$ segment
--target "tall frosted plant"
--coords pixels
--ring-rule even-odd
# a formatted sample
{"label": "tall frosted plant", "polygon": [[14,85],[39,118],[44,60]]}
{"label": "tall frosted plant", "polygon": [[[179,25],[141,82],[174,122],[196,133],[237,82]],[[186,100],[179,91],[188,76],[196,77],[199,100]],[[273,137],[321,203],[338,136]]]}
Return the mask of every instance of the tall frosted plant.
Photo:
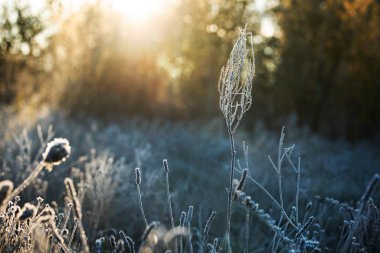
{"label": "tall frosted plant", "polygon": [[230,230],[232,206],[234,171],[236,150],[235,152],[234,135],[241,121],[243,116],[252,105],[252,84],[255,73],[254,51],[251,38],[251,48],[250,48],[252,55],[250,59],[249,54],[249,50],[247,47],[247,39],[249,35],[252,39],[252,34],[246,32],[246,27],[240,31],[239,36],[231,52],[226,65],[222,68],[218,84],[218,88],[220,95],[220,101],[219,99],[220,108],[224,116],[230,140],[231,150],[231,162],[229,184],[228,204],[227,211],[226,240],[227,245],[230,252]]}

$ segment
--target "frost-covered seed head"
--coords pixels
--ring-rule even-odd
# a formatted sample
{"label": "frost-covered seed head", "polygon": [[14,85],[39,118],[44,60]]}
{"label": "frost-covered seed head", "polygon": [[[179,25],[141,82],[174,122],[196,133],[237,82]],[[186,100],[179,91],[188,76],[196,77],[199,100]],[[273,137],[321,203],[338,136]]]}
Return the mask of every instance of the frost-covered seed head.
{"label": "frost-covered seed head", "polygon": [[135,170],[136,180],[136,184],[139,185],[140,185],[141,181],[141,172],[139,168],[136,168]]}
{"label": "frost-covered seed head", "polygon": [[186,212],[182,211],[180,218],[180,226],[183,227],[184,227],[186,219]]}
{"label": "frost-covered seed head", "polygon": [[165,173],[169,173],[169,170],[168,163],[167,159],[164,159],[163,162],[164,169]]}
{"label": "frost-covered seed head", "polygon": [[248,169],[244,169],[242,173],[242,175],[236,187],[236,190],[238,190],[242,191],[245,183],[246,178],[248,173]]}
{"label": "frost-covered seed head", "polygon": [[193,215],[193,206],[189,206],[187,214],[187,222],[190,223],[191,223]]}
{"label": "frost-covered seed head", "polygon": [[247,39],[249,35],[251,39],[252,44],[252,34],[246,32],[246,28],[242,29],[238,38],[231,52],[226,65],[222,68],[218,84],[218,88],[220,95],[219,102],[220,108],[225,118],[230,134],[234,134],[243,116],[251,106],[252,102],[252,84],[255,73],[255,64],[253,47],[251,43],[251,51],[252,55],[250,60],[248,54],[250,50],[247,47]]}
{"label": "frost-covered seed head", "polygon": [[95,242],[96,246],[97,249],[101,249],[102,248],[102,244],[105,239],[106,238],[102,237],[98,239],[97,238]]}
{"label": "frost-covered seed head", "polygon": [[54,165],[58,165],[65,161],[69,156],[71,151],[71,148],[67,139],[63,138],[55,138],[54,140],[48,143],[46,148],[43,154],[42,153],[43,158],[43,162],[47,165],[50,165],[47,167],[51,167]]}
{"label": "frost-covered seed head", "polygon": [[306,208],[307,211],[311,209],[312,205],[312,202],[311,201],[307,203]]}
{"label": "frost-covered seed head", "polygon": [[120,238],[117,242],[116,249],[119,251],[124,252],[125,250],[125,246],[124,246],[125,244],[123,240],[121,239]]}
{"label": "frost-covered seed head", "polygon": [[33,205],[28,203],[27,202],[21,210],[20,210],[18,219],[23,220],[27,219],[28,218],[33,217],[37,212],[37,208]]}
{"label": "frost-covered seed head", "polygon": [[116,239],[112,234],[109,239],[110,244],[112,249],[116,249]]}
{"label": "frost-covered seed head", "polygon": [[68,229],[63,229],[61,232],[62,237],[64,238],[68,238],[69,233]]}
{"label": "frost-covered seed head", "polygon": [[41,204],[44,200],[43,198],[39,196],[39,197],[36,198],[37,202]]}

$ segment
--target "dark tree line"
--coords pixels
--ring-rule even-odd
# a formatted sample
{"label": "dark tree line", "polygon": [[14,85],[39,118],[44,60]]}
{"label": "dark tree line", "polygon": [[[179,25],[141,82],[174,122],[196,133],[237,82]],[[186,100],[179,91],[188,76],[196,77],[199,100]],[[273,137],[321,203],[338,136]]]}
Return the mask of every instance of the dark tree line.
{"label": "dark tree line", "polygon": [[280,1],[280,5],[275,11],[284,36],[281,40],[281,59],[277,67],[276,76],[276,91],[283,101],[280,105],[288,114],[295,111],[301,124],[307,125],[314,130],[332,136],[345,136],[353,138],[376,135],[380,124],[380,5],[378,1],[341,1],[327,0],[295,1]]}
{"label": "dark tree line", "polygon": [[[217,85],[220,69],[226,60],[240,27],[246,24],[253,33],[257,69],[253,92],[254,103],[245,122],[251,127],[259,120],[276,129],[294,115],[300,125],[309,127],[314,131],[333,137],[347,137],[351,139],[376,136],[380,123],[380,16],[380,4],[374,0],[312,0],[308,1],[292,0],[270,1],[266,10],[256,10],[251,1],[229,0],[208,1],[196,0],[182,0],[157,22],[162,23],[160,27],[136,28],[120,21],[121,17],[109,12],[100,0],[94,5],[89,4],[62,21],[57,32],[50,37],[48,46],[42,49],[36,41],[38,36],[50,26],[42,18],[31,13],[27,6],[16,6],[12,11],[2,6],[0,38],[0,104],[10,104],[38,92],[42,103],[52,103],[74,116],[91,115],[106,119],[116,119],[127,116],[170,118],[180,120],[206,119],[219,115]],[[260,34],[260,24],[264,17],[270,17],[278,29],[273,37],[266,37]],[[57,19],[59,1],[48,1],[47,8]]]}

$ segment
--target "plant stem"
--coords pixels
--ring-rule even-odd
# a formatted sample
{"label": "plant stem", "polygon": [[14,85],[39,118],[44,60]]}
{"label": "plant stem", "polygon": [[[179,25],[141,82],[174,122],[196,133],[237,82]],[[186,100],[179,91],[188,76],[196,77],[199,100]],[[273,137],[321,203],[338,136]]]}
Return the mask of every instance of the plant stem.
{"label": "plant stem", "polygon": [[250,216],[250,212],[249,208],[247,208],[246,218],[245,237],[245,250],[243,251],[248,252],[249,248],[249,226]]}
{"label": "plant stem", "polygon": [[279,202],[266,190],[264,186],[262,186],[259,182],[254,179],[249,175],[246,176],[251,180],[252,184],[253,183],[265,193],[273,202],[281,212],[282,214],[292,227],[298,230],[298,228],[291,220],[288,216],[285,211],[281,206]]}
{"label": "plant stem", "polygon": [[230,228],[231,224],[232,208],[233,187],[234,172],[235,164],[235,157],[236,153],[235,149],[234,138],[233,134],[231,130],[231,125],[229,125],[228,130],[230,139],[231,151],[231,163],[230,174],[229,187],[228,202],[227,215],[226,236],[228,252],[231,252],[230,241]]}
{"label": "plant stem", "polygon": [[164,173],[166,174],[166,188],[168,201],[169,211],[171,222],[172,228],[174,228],[174,221],[172,207],[170,191],[169,184],[169,174],[168,172]]}
{"label": "plant stem", "polygon": [[[174,228],[174,221],[172,208],[171,197],[170,190],[169,185],[170,187],[169,180],[169,171],[167,170],[166,172],[165,170],[166,187],[167,196],[168,202],[169,212],[172,228]],[[177,253],[178,251],[178,243],[176,239],[175,241],[175,247]]]}
{"label": "plant stem", "polygon": [[35,179],[42,170],[44,167],[44,162],[40,162],[30,175],[8,196],[7,196],[3,202],[5,206],[6,206],[8,202],[15,198],[17,196],[28,186],[29,186],[32,181],[35,180]]}
{"label": "plant stem", "polygon": [[137,184],[137,189],[139,201],[140,207],[141,212],[145,223],[146,227],[148,227],[148,223],[144,212],[142,201],[140,186],[141,185]]}
{"label": "plant stem", "polygon": [[300,171],[300,167],[297,169],[299,169],[297,173],[297,181],[296,198],[296,224],[298,227],[299,221],[299,209],[298,211],[299,205],[299,198],[300,182],[300,176],[301,178]]}

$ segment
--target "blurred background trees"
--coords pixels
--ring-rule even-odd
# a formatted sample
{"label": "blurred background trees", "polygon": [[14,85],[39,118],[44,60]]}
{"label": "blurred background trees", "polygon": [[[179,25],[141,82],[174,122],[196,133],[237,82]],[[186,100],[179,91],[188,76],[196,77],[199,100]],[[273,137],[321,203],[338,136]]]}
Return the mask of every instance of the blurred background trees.
{"label": "blurred background trees", "polygon": [[276,70],[277,86],[276,91],[282,93],[284,100],[281,106],[288,113],[295,112],[299,119],[300,123],[310,127],[314,130],[333,136],[343,135],[352,138],[367,136],[371,133],[375,133],[380,124],[380,104],[378,100],[380,92],[380,3],[376,1],[336,1],[332,0],[324,1],[311,0],[313,1],[281,1],[276,11],[279,22],[283,35],[281,39],[281,60]]}
{"label": "blurred background trees", "polygon": [[[27,7],[17,5],[13,6],[1,5],[0,32],[0,104],[8,104],[15,100],[18,93],[23,89],[30,89],[27,85],[23,85],[20,76],[25,70],[37,74],[38,70],[38,66],[34,64],[42,54],[40,45],[38,43],[38,37],[45,29],[43,22],[38,16],[33,15]],[[32,81],[29,86],[33,86],[35,82]]]}
{"label": "blurred background trees", "polygon": [[217,85],[220,69],[226,60],[240,27],[246,24],[253,35],[257,69],[254,84],[254,106],[246,120],[246,126],[250,127],[260,120],[268,127],[277,129],[291,117],[296,118],[299,125],[309,127],[314,131],[332,137],[346,137],[353,140],[378,135],[376,130],[380,127],[380,104],[377,100],[380,94],[380,3],[374,0],[312,0],[308,1],[290,0],[255,1],[235,0],[160,0],[159,10],[143,17],[144,7],[138,7],[137,1],[88,0],[84,1],[6,1],[1,2],[0,29],[0,104],[17,107],[34,106],[36,113],[42,104],[63,111],[75,117],[92,116],[107,120],[117,120],[135,116],[140,117],[182,120],[197,120],[219,117]]}

